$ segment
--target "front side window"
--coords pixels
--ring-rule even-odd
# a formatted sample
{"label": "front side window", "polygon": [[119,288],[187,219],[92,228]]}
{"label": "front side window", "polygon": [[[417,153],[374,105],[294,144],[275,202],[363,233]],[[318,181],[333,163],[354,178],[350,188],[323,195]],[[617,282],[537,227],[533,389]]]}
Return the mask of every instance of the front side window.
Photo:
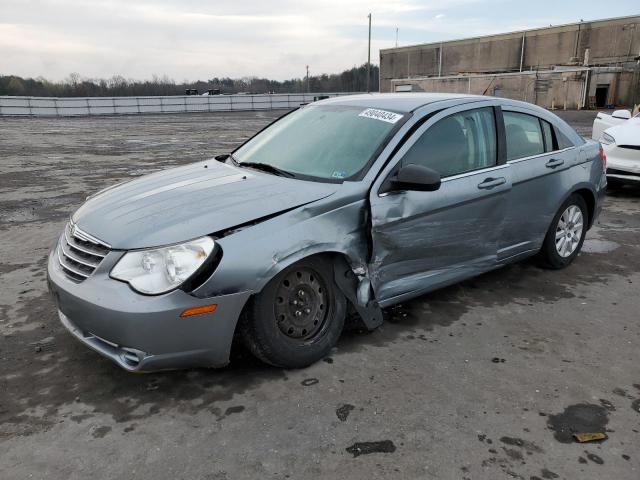
{"label": "front side window", "polygon": [[507,160],[513,160],[526,157],[538,155],[545,153],[545,146],[540,124],[538,117],[526,114],[514,112],[504,111],[503,115],[505,127]]}
{"label": "front side window", "polygon": [[496,165],[496,158],[497,147],[495,121],[493,108],[487,107],[457,113],[440,120],[426,130],[407,152],[402,159],[401,165],[415,164],[422,165],[437,171],[443,178]]}
{"label": "front side window", "polygon": [[360,172],[370,161],[379,147],[383,144],[394,128],[406,120],[407,114],[369,108],[339,105],[308,105],[284,117],[258,134],[234,152],[233,157],[241,164],[247,162],[265,164],[301,177],[309,177],[339,181],[350,178]]}

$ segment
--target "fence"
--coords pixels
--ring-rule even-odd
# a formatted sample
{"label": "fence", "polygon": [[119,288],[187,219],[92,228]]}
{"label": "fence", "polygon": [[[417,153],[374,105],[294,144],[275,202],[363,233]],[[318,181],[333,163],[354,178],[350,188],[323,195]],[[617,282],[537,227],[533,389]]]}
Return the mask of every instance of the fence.
{"label": "fence", "polygon": [[158,96],[130,97],[36,97],[0,96],[0,116],[77,116],[100,115],[144,114],[202,112],[249,110],[291,109],[325,96],[351,95],[348,93],[307,93],[305,94],[273,94],[247,95],[243,94],[225,95]]}

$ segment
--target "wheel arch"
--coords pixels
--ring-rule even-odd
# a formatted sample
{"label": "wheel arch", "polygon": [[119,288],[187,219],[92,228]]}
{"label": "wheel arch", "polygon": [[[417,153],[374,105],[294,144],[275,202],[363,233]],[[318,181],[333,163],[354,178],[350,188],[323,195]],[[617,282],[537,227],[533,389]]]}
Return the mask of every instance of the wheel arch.
{"label": "wheel arch", "polygon": [[558,203],[553,215],[555,215],[568,198],[575,194],[581,196],[584,200],[588,208],[587,229],[591,228],[595,217],[596,207],[596,194],[592,186],[586,183],[582,183],[577,185],[563,196]]}
{"label": "wheel arch", "polygon": [[297,263],[308,259],[318,257],[323,258],[335,265],[335,261],[340,261],[352,268],[357,268],[357,266],[364,265],[364,260],[360,260],[354,256],[342,250],[328,248],[323,249],[315,247],[300,250],[283,258],[279,258],[273,263],[272,267],[268,269],[254,285],[253,295],[260,293],[271,280],[284,270]]}
{"label": "wheel arch", "polygon": [[[245,304],[240,315],[240,321],[245,321],[247,312],[253,299],[279,274],[296,263],[313,258],[323,258],[330,264],[333,271],[335,283],[358,314],[364,325],[368,330],[373,330],[383,322],[382,311],[376,301],[372,299],[365,305],[358,301],[358,290],[364,282],[365,287],[369,285],[366,267],[366,262],[345,251],[336,249],[314,249],[301,250],[283,259],[279,259],[269,271],[268,275],[263,275]],[[240,323],[239,321],[236,330]]]}
{"label": "wheel arch", "polygon": [[587,229],[590,229],[593,223],[595,217],[596,205],[596,197],[594,192],[589,188],[585,187],[581,187],[571,192],[571,194],[567,198],[571,195],[576,194],[583,198],[587,206],[588,210],[588,218]]}

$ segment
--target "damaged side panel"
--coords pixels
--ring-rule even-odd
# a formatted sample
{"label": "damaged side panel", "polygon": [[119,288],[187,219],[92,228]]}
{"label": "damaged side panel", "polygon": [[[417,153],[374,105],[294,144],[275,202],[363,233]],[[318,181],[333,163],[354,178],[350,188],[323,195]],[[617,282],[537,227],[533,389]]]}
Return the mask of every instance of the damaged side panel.
{"label": "damaged side panel", "polygon": [[[336,254],[326,256],[328,262],[334,262],[336,257],[340,259],[340,274],[348,280],[337,282],[352,303],[358,303],[357,291],[360,283],[367,282],[366,269],[369,244],[367,228],[367,209],[366,192],[361,184],[343,184],[343,189],[351,189],[352,193],[334,200],[330,197],[295,209],[233,233],[218,240],[223,253],[220,263],[210,279],[192,293],[199,297],[208,297],[240,291],[259,292],[276,274],[295,262],[315,254]],[[361,298],[359,307],[366,309],[372,306],[369,298]],[[368,311],[368,318],[375,318],[375,322],[381,321],[381,315]]]}
{"label": "damaged side panel", "polygon": [[[496,264],[498,244],[503,229],[508,195],[512,185],[510,165],[494,163],[483,168],[445,177],[437,191],[390,191],[388,179],[393,176],[403,158],[419,139],[435,124],[446,117],[465,110],[494,106],[491,101],[481,101],[469,106],[463,105],[444,110],[431,116],[396,153],[374,183],[370,192],[372,255],[368,273],[379,305],[386,306],[494,268]],[[421,153],[428,156],[432,153],[427,149]],[[410,162],[415,163],[415,154]]]}
{"label": "damaged side panel", "polygon": [[[370,267],[372,285],[382,305],[393,303],[396,297],[407,294],[419,294],[463,278],[479,274],[492,268],[496,264],[497,245],[503,226],[504,214],[506,210],[506,195],[510,188],[508,181],[490,191],[481,190],[476,187],[488,177],[487,171],[443,182],[440,190],[433,192],[400,192],[384,196],[375,195],[371,200],[373,249],[374,255]],[[493,172],[494,176],[508,177],[508,165]]]}

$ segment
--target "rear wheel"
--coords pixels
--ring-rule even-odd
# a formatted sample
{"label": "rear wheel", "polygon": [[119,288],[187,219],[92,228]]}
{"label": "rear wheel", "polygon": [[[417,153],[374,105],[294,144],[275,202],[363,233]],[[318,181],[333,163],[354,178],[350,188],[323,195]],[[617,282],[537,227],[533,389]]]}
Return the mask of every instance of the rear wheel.
{"label": "rear wheel", "polygon": [[333,280],[333,270],[329,262],[320,257],[314,257],[297,263],[289,267],[272,279],[262,291],[254,297],[249,305],[242,322],[240,332],[245,344],[256,357],[272,365],[287,368],[300,368],[308,366],[326,356],[337,341],[342,331],[345,319],[346,299]]}
{"label": "rear wheel", "polygon": [[586,203],[581,195],[575,194],[565,201],[554,218],[547,234],[540,253],[545,265],[551,268],[558,269],[568,266],[578,254],[582,247],[587,230],[588,212]]}

